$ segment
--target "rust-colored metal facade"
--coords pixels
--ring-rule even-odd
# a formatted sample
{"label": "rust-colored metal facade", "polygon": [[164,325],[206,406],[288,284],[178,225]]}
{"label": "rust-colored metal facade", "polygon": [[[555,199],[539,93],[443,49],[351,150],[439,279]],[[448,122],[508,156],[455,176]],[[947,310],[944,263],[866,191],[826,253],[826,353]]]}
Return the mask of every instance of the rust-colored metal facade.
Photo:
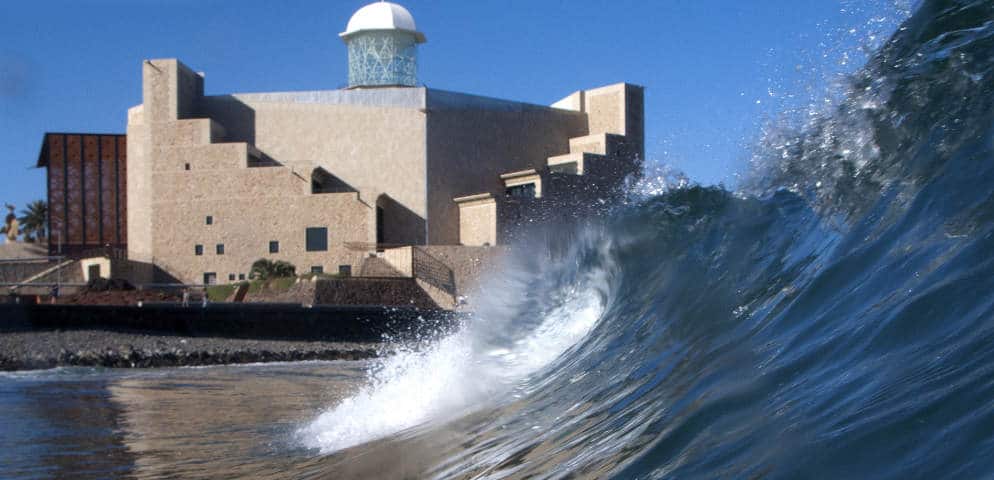
{"label": "rust-colored metal facade", "polygon": [[108,254],[118,257],[125,255],[127,240],[127,205],[126,190],[127,164],[126,134],[113,134],[46,133],[38,160],[38,167],[47,167],[47,183],[49,214],[49,254],[54,255],[83,256],[93,254]]}

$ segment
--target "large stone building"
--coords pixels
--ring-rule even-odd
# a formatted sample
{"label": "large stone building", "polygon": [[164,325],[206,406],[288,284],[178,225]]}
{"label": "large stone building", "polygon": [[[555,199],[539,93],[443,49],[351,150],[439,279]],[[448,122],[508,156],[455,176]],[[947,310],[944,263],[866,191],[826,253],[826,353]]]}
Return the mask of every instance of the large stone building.
{"label": "large stone building", "polygon": [[128,111],[125,233],[128,260],[137,265],[137,281],[176,280],[194,284],[244,279],[255,259],[287,260],[301,271],[355,272],[369,253],[400,245],[494,245],[508,242],[519,224],[560,213],[584,211],[582,207],[612,194],[626,176],[638,171],[643,149],[643,88],[625,83],[575,92],[548,107],[426,88],[417,84],[417,48],[426,41],[406,8],[382,1],[357,10],[341,37],[348,47],[349,88],[321,91],[204,95],[204,77],[175,59],[146,60],[142,66],[142,103]]}

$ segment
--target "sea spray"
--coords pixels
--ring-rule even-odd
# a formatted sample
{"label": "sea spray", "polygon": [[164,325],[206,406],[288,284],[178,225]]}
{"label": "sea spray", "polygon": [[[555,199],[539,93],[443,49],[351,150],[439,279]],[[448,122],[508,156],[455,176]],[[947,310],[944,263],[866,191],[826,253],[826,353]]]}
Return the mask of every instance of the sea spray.
{"label": "sea spray", "polygon": [[[438,422],[454,418],[484,407],[493,407],[504,399],[513,398],[513,391],[524,379],[552,362],[580,340],[593,328],[603,311],[606,285],[605,268],[587,270],[581,278],[562,279],[562,288],[542,291],[547,298],[527,298],[534,293],[526,280],[528,275],[507,275],[488,283],[495,291],[481,294],[477,310],[461,329],[440,340],[400,349],[396,354],[378,361],[370,370],[370,381],[357,392],[321,414],[313,422],[299,430],[298,435],[306,446],[328,453],[388,436],[432,421]],[[526,268],[521,257],[506,260],[520,268]],[[507,309],[508,305],[518,306],[529,305],[528,309]],[[545,266],[545,270],[562,273],[562,269]]]}

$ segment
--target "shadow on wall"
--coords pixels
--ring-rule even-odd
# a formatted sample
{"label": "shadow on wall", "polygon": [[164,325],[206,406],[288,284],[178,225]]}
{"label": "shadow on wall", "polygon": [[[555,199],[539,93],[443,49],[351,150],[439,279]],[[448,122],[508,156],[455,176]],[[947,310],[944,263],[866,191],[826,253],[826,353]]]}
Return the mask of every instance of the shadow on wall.
{"label": "shadow on wall", "polygon": [[199,104],[199,112],[200,116],[211,118],[222,125],[225,130],[224,142],[244,142],[254,146],[256,139],[256,117],[254,109],[232,95],[204,96]]}
{"label": "shadow on wall", "polygon": [[249,167],[265,167],[282,166],[283,162],[273,158],[266,153],[258,149],[256,145],[256,113],[253,108],[232,95],[220,95],[214,96],[202,97],[198,114],[203,117],[209,117],[221,125],[224,129],[223,142],[229,143],[246,142],[250,147]]}
{"label": "shadow on wall", "polygon": [[311,194],[336,193],[343,193],[358,192],[358,190],[339,178],[321,167],[317,167],[312,171],[311,180]]}
{"label": "shadow on wall", "polygon": [[[256,113],[253,108],[233,95],[219,95],[215,96],[203,97],[200,105],[199,116],[208,117],[219,123],[225,130],[222,142],[233,143],[241,142],[250,145],[249,167],[265,167],[284,166],[285,162],[272,157],[267,153],[259,149],[256,143]],[[312,172],[312,193],[328,193],[357,192],[355,188],[323,169],[319,168]]]}
{"label": "shadow on wall", "polygon": [[424,245],[426,234],[425,219],[398,202],[386,194],[381,194],[376,200],[376,240],[378,244],[407,245]]}
{"label": "shadow on wall", "polygon": [[135,285],[147,283],[184,283],[160,267],[149,262],[143,262],[131,260],[124,260],[115,263],[112,268],[112,277],[116,279],[123,279]]}
{"label": "shadow on wall", "polygon": [[174,284],[183,283],[182,281],[165,270],[158,266],[154,266],[153,275],[153,283],[169,283]]}

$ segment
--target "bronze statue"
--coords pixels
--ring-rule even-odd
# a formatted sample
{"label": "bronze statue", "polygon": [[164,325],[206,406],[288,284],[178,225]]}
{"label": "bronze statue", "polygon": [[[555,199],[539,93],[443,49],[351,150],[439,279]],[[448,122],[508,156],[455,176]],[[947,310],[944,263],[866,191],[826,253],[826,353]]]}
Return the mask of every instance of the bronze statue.
{"label": "bronze statue", "polygon": [[0,233],[6,234],[7,241],[8,243],[17,242],[19,234],[19,225],[18,220],[14,212],[16,208],[12,205],[6,203],[6,208],[8,209],[8,213],[5,218],[5,222],[3,227],[0,231]]}

